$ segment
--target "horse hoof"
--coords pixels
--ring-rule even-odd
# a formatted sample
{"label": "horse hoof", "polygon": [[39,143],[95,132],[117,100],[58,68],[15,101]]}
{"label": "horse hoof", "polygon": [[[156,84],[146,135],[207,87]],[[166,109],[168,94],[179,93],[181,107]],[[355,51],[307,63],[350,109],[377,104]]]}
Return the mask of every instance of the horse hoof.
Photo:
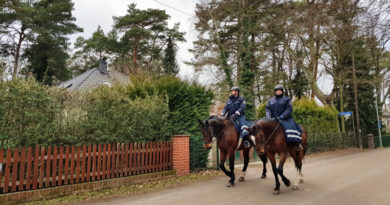
{"label": "horse hoof", "polygon": [[278,190],[274,190],[273,195],[280,195],[280,191]]}
{"label": "horse hoof", "polygon": [[228,187],[234,187],[234,183],[230,182],[227,182],[229,183],[225,186]]}
{"label": "horse hoof", "polygon": [[299,186],[294,186],[293,185],[292,190],[299,190]]}
{"label": "horse hoof", "polygon": [[262,175],[261,178],[262,179],[266,179],[266,175]]}
{"label": "horse hoof", "polygon": [[299,179],[299,183],[302,184],[304,183],[304,180],[303,179]]}
{"label": "horse hoof", "polygon": [[240,177],[239,180],[239,182],[244,182],[245,181],[245,177]]}
{"label": "horse hoof", "polygon": [[284,181],[284,183],[288,188],[291,184],[290,181],[287,179],[288,180]]}

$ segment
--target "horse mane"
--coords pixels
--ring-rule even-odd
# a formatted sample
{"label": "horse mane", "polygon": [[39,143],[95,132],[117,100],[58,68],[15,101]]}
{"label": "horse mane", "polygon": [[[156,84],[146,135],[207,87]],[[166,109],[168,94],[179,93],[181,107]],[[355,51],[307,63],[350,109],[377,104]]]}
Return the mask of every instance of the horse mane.
{"label": "horse mane", "polygon": [[213,123],[214,122],[218,124],[224,124],[224,121],[225,119],[215,115],[211,115],[207,120],[209,123]]}
{"label": "horse mane", "polygon": [[213,127],[219,129],[217,130],[221,130],[227,128],[227,126],[234,126],[233,122],[230,119],[222,117],[215,115],[211,115],[206,121]]}

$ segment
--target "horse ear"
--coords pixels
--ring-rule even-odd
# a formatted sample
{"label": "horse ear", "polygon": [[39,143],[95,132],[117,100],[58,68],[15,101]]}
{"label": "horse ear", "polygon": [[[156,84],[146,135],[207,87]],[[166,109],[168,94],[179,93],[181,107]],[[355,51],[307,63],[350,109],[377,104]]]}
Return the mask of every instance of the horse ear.
{"label": "horse ear", "polygon": [[198,120],[200,125],[203,126],[203,121],[199,119]]}
{"label": "horse ear", "polygon": [[209,127],[209,123],[208,120],[205,120],[205,124],[208,128]]}

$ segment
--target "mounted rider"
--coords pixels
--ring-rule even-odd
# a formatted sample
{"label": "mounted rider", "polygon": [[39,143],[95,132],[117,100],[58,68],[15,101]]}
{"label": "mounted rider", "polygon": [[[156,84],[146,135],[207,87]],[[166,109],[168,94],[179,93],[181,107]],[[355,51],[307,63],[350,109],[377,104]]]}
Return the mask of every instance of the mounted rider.
{"label": "mounted rider", "polygon": [[284,90],[282,85],[276,85],[274,89],[275,96],[270,99],[267,104],[266,109],[266,118],[273,118],[278,120],[284,128],[287,142],[292,142],[297,143],[297,151],[300,151],[302,148],[301,142],[303,141],[301,136],[303,131],[299,125],[295,123],[291,115],[293,109],[291,101],[289,97],[283,95]]}
{"label": "mounted rider", "polygon": [[[240,88],[236,86],[235,86],[230,89],[231,95],[228,100],[221,114],[222,118],[226,116],[233,120],[233,121],[238,127],[240,131],[240,136],[237,148],[238,150],[241,145],[242,141],[244,137],[249,136],[249,132],[244,128],[249,128],[251,123],[247,121],[245,114],[246,106],[245,98],[241,97],[240,94]],[[253,144],[255,144],[255,142],[252,138],[249,140],[252,140]],[[247,145],[245,146],[249,146],[251,145]]]}

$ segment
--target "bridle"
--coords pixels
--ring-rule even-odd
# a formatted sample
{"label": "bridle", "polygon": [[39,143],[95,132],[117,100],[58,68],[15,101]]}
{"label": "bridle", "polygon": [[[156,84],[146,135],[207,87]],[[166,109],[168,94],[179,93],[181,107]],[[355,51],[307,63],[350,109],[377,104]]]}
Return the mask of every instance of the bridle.
{"label": "bridle", "polygon": [[229,126],[226,126],[222,129],[221,130],[217,136],[214,132],[214,130],[212,126],[208,126],[207,133],[211,135],[210,141],[204,144],[208,146],[209,146],[213,143],[214,139],[218,139],[221,134],[224,133],[225,129]]}
{"label": "bridle", "polygon": [[[208,145],[212,144],[214,138],[216,138],[216,136],[214,132],[212,127],[210,125],[207,130],[207,133],[211,135],[210,141],[207,143],[204,144],[210,146]],[[211,129],[211,133],[210,131]]]}

